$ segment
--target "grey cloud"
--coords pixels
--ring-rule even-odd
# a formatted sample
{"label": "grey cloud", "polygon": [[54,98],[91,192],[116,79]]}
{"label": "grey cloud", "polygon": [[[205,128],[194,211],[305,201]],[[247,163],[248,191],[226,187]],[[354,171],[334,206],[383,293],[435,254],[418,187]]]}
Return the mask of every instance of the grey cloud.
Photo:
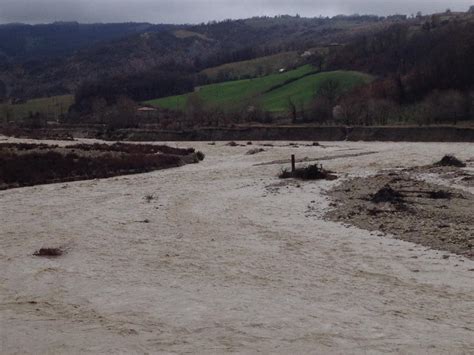
{"label": "grey cloud", "polygon": [[260,15],[297,14],[309,17],[322,15],[351,14],[355,13],[384,15],[398,13],[410,14],[419,11],[426,13],[438,12],[450,8],[454,11],[465,11],[472,4],[472,0],[401,0],[397,1],[373,0],[322,0],[316,1],[304,0],[191,0],[102,0],[0,0],[0,23],[14,22],[43,23],[58,21],[103,22],[145,21],[155,23],[195,23],[212,20],[220,20],[228,18],[241,18]]}

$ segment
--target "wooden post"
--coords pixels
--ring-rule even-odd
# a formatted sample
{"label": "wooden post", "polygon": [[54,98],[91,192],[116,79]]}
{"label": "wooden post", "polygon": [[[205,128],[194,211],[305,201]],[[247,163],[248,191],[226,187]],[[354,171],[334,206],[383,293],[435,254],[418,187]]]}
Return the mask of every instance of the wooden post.
{"label": "wooden post", "polygon": [[296,168],[296,164],[295,155],[293,155],[295,154],[291,155],[291,168],[292,170],[290,171],[295,172]]}

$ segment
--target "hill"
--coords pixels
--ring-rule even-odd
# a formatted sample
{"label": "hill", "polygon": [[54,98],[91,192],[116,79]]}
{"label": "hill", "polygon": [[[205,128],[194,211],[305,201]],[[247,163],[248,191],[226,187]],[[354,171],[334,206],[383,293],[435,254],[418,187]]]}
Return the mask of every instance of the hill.
{"label": "hill", "polygon": [[[240,105],[257,97],[277,86],[282,85],[289,81],[295,80],[314,72],[314,68],[308,65],[290,71],[266,76],[259,78],[231,81],[199,87],[195,89],[196,94],[201,98],[206,106],[217,106],[228,109],[234,109]],[[184,110],[187,100],[191,94],[179,95],[152,100],[145,103],[163,108],[178,110]]]}
{"label": "hill", "polygon": [[271,112],[283,112],[288,110],[289,99],[299,107],[307,108],[318,91],[322,84],[330,80],[337,82],[340,89],[340,93],[346,92],[358,85],[364,84],[374,80],[372,76],[364,73],[352,71],[333,71],[315,74],[307,76],[264,94],[261,99],[262,105],[265,110]]}
{"label": "hill", "polygon": [[[474,55],[474,13],[447,13],[424,16],[336,16],[332,18],[306,18],[287,16],[265,17],[217,22],[197,25],[153,29],[147,25],[132,34],[82,47],[70,55],[27,61],[18,60],[0,66],[0,101],[10,97],[26,99],[38,97],[75,94],[75,103],[70,113],[79,123],[86,115],[92,120],[100,120],[104,109],[113,112],[118,104],[132,100],[136,102],[151,102],[162,107],[183,110],[190,96],[197,100],[192,104],[223,108],[228,111],[254,106],[260,111],[282,112],[293,104],[307,116],[322,122],[332,120],[335,105],[339,107],[337,121],[364,124],[394,122],[398,120],[420,122],[440,121],[446,117],[456,120],[466,118],[474,112],[472,98],[474,80],[471,61]],[[329,100],[323,95],[310,114],[305,107],[328,75],[344,92],[356,85],[370,81],[370,77],[356,72],[372,74],[378,79]],[[188,111],[186,116],[192,116],[195,123],[207,115],[190,115]],[[210,123],[241,119],[228,116]],[[283,74],[276,74],[282,67],[292,69]],[[315,69],[300,69],[302,64],[312,65]],[[39,51],[31,57],[41,58]],[[48,48],[39,41],[39,48]],[[198,93],[190,95],[195,87]],[[325,72],[317,75],[312,71]]]}
{"label": "hill", "polygon": [[[92,37],[88,46],[77,45],[72,53],[64,56],[44,59],[41,53],[47,52],[57,45],[51,42],[37,40],[38,49],[28,56],[29,62],[15,59],[23,56],[10,54],[9,59],[0,66],[0,84],[7,96],[14,97],[31,98],[74,93],[82,83],[113,78],[123,78],[152,71],[164,66],[177,68],[185,66],[194,73],[224,64],[249,60],[285,52],[302,51],[315,47],[346,43],[359,34],[372,32],[391,25],[394,21],[374,16],[363,16],[328,18],[304,18],[288,16],[277,16],[208,23],[194,26],[183,26],[179,30],[159,27],[138,26],[130,29],[131,34],[105,41],[98,37]],[[22,53],[22,49],[9,51],[2,49],[3,53]],[[61,40],[56,47],[67,48],[66,44]],[[73,43],[74,36],[70,36]]]}
{"label": "hill", "polygon": [[309,65],[305,65],[294,70],[283,73],[270,75],[259,78],[226,82],[222,83],[203,86],[196,89],[195,93],[191,93],[162,98],[145,102],[147,104],[162,108],[174,110],[184,110],[191,95],[197,95],[202,101],[205,108],[218,107],[225,111],[230,111],[251,105],[259,105],[264,111],[275,112],[287,112],[290,99],[300,106],[307,106],[314,97],[321,83],[329,79],[336,81],[344,92],[357,85],[369,82],[372,77],[363,73],[346,71],[339,71],[319,73],[315,73],[315,69]]}
{"label": "hill", "polygon": [[30,61],[35,61],[47,58],[63,57],[71,55],[78,50],[95,45],[99,43],[123,38],[137,33],[150,32],[156,32],[172,29],[179,26],[161,25],[155,25],[144,23],[91,24],[80,24],[76,22],[57,22],[52,24],[29,25],[25,24],[14,24],[0,25],[0,63],[22,63]]}
{"label": "hill", "polygon": [[204,75],[211,81],[216,81],[221,82],[231,80],[236,80],[253,78],[278,72],[281,68],[288,69],[292,69],[304,64],[304,58],[296,51],[290,51],[248,60],[224,64],[219,66],[205,69],[200,72],[200,74]]}

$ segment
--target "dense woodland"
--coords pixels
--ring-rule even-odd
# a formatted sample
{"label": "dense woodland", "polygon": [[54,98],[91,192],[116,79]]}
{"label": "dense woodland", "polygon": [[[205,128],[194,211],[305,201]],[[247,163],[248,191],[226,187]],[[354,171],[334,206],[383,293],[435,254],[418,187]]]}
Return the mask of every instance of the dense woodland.
{"label": "dense woodland", "polygon": [[59,58],[72,55],[78,50],[109,41],[126,37],[137,33],[150,32],[158,32],[180,27],[181,26],[161,25],[153,25],[145,23],[89,24],[80,24],[76,22],[57,22],[52,24],[31,25],[21,24],[12,24],[0,25],[0,63],[1,65],[33,62],[50,58]]}
{"label": "dense woodland", "polygon": [[[63,120],[70,122],[96,122],[114,124],[118,126],[135,126],[141,123],[155,123],[167,128],[185,128],[206,125],[224,125],[249,122],[275,122],[282,119],[261,110],[257,101],[242,103],[242,109],[231,113],[221,109],[204,107],[197,94],[190,97],[185,110],[179,112],[157,111],[151,119],[135,115],[139,101],[192,92],[196,86],[233,79],[228,73],[222,72],[212,78],[203,73],[206,69],[291,51],[298,53],[299,64],[311,63],[317,71],[354,70],[374,75],[375,81],[346,92],[329,80],[315,92],[311,107],[300,107],[289,99],[287,118],[294,122],[361,124],[384,124],[406,122],[421,124],[451,122],[472,119],[474,114],[474,71],[471,66],[474,55],[474,15],[471,10],[465,13],[447,13],[424,16],[420,14],[410,17],[398,15],[385,18],[374,16],[338,16],[331,18],[307,18],[284,16],[207,23],[193,26],[162,26],[143,24],[99,25],[58,24],[38,26],[9,25],[0,27],[0,38],[9,39],[1,43],[0,98],[27,98],[74,93],[76,102]],[[260,75],[270,74],[262,70]]]}

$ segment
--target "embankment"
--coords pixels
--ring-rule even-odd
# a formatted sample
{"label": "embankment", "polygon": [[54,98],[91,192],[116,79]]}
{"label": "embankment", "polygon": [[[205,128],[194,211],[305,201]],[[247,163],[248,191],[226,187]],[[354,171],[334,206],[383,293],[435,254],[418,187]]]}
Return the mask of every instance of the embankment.
{"label": "embankment", "polygon": [[419,142],[474,142],[474,128],[451,126],[356,126],[352,127],[342,126],[261,126],[226,128],[200,128],[193,130],[171,131],[146,128],[106,130],[105,128],[96,126],[66,126],[52,129],[32,130],[28,131],[24,130],[19,136],[26,137],[52,137],[71,136],[77,138],[96,138],[108,140],[141,141],[209,141],[252,140],[295,140],[318,141],[368,141]]}
{"label": "embankment", "polygon": [[419,142],[474,142],[474,128],[459,128],[450,126],[422,127],[346,127],[342,126],[322,127],[308,127],[298,126],[294,127],[284,126],[260,126],[258,127],[236,128],[206,128],[189,131],[179,131],[131,130],[120,130],[112,132],[108,132],[108,136],[102,137],[108,139],[118,139],[142,141],[210,141],[245,140],[296,140],[319,141],[396,141]]}

